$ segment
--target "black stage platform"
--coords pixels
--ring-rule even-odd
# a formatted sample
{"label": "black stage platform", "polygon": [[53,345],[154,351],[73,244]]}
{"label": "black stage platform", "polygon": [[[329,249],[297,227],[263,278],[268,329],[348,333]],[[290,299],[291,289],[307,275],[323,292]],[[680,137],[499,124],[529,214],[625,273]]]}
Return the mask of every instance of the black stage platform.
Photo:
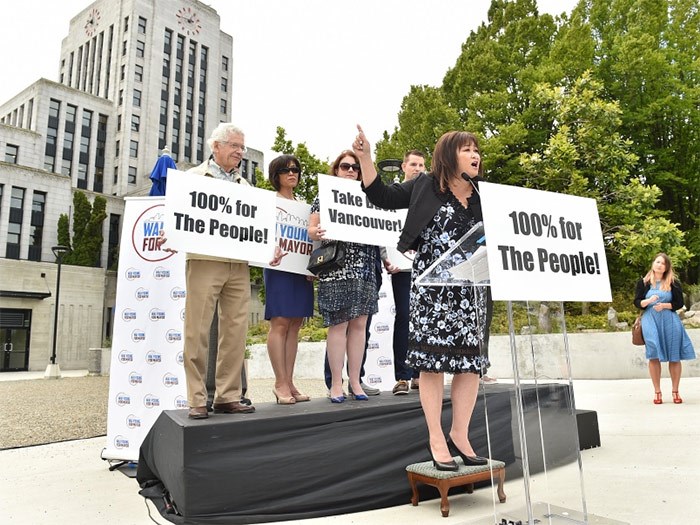
{"label": "black stage platform", "polygon": [[[290,406],[259,404],[254,414],[216,415],[204,421],[188,420],[186,410],[163,411],[143,442],[138,463],[137,478],[144,496],[151,498],[166,519],[174,523],[193,524],[242,524],[301,519],[355,512],[404,504],[411,499],[405,469],[408,464],[427,460],[427,432],[418,395],[394,396],[385,393],[369,400],[332,404],[325,398]],[[556,384],[523,387],[523,397],[531,474],[543,470],[542,447],[546,450],[547,469],[574,461],[577,456],[576,417],[569,408],[568,386]],[[487,447],[485,405],[488,409],[488,426],[491,436],[491,457],[506,462],[508,480],[522,475],[514,389],[512,385],[487,385],[480,394],[472,420],[470,439],[478,455],[490,455]],[[446,399],[443,412],[443,427],[448,431],[452,404]],[[423,499],[437,496],[429,486]],[[541,446],[540,435],[546,444]]]}

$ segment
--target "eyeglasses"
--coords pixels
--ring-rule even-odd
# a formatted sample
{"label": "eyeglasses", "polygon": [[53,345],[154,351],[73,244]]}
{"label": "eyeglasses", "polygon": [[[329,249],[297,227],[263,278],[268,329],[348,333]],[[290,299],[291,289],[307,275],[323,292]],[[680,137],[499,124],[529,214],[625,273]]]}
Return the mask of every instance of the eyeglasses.
{"label": "eyeglasses", "polygon": [[276,174],[279,175],[288,174],[286,173],[299,174],[301,170],[297,167],[288,167],[286,168],[281,168],[276,171]]}
{"label": "eyeglasses", "polygon": [[339,163],[339,168],[344,171],[350,171],[350,169],[352,169],[356,172],[360,172],[360,164],[355,163],[351,164],[347,163]]}
{"label": "eyeglasses", "polygon": [[236,143],[224,141],[217,141],[221,144],[225,144],[229,146],[234,150],[238,150],[244,153],[248,150],[247,149],[246,146]]}

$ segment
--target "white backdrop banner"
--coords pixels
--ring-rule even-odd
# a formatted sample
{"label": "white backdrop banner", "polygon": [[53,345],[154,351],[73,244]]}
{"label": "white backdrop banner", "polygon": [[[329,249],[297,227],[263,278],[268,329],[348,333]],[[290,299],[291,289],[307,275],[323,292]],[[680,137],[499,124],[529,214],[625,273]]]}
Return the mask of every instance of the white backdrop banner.
{"label": "white backdrop banner", "polygon": [[244,185],[169,169],[168,176],[164,223],[165,235],[168,240],[167,246],[176,250],[248,261],[270,262],[274,254],[277,197],[273,192]]}
{"label": "white backdrop banner", "polygon": [[375,207],[369,202],[362,191],[360,182],[329,175],[318,175],[318,192],[320,207],[320,226],[326,230],[326,238],[331,239],[375,245],[396,247],[399,237],[405,223],[407,209],[395,210],[386,210]]}
{"label": "white backdrop banner", "polygon": [[163,230],[165,206],[163,197],[126,198],[121,238],[110,373],[107,431],[107,445],[101,456],[106,459],[137,461],[141,444],[154,422],[163,410],[188,408],[183,364],[183,325],[186,294],[184,268],[184,254],[159,249],[157,240]]}
{"label": "white backdrop banner", "polygon": [[483,219],[486,238],[488,263],[493,300],[588,301],[608,302],[612,301],[607,264],[596,201],[593,199],[504,185],[482,182],[479,187],[483,205]]}
{"label": "white backdrop banner", "polygon": [[391,278],[389,274],[383,272],[382,286],[379,292],[378,312],[372,318],[367,346],[367,357],[365,363],[365,383],[385,391],[391,391],[395,383],[394,374],[393,331],[395,310]]}

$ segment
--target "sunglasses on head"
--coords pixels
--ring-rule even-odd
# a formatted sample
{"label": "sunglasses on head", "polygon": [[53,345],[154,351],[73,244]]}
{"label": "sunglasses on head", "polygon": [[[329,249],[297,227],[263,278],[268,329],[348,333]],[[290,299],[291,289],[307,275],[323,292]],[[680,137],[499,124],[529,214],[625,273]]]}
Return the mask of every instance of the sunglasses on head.
{"label": "sunglasses on head", "polygon": [[301,170],[297,167],[288,167],[286,168],[281,168],[276,171],[276,174],[279,175],[288,174],[286,173],[299,174]]}
{"label": "sunglasses on head", "polygon": [[339,168],[345,171],[350,171],[348,170],[352,169],[356,172],[360,172],[360,164],[354,163],[353,164],[347,163],[339,163]]}

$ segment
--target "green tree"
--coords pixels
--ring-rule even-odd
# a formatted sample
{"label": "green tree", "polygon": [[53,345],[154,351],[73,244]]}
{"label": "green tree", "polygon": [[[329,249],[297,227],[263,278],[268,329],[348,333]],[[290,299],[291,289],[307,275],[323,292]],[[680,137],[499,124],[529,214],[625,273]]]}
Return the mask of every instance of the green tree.
{"label": "green tree", "polygon": [[276,135],[275,140],[271,149],[281,154],[288,154],[296,156],[300,162],[302,171],[299,185],[295,190],[295,194],[306,202],[311,203],[318,193],[317,182],[317,177],[318,173],[325,174],[329,172],[330,166],[327,161],[321,161],[309,151],[305,143],[299,143],[295,146],[286,137],[286,130],[282,127],[278,126],[276,129]]}
{"label": "green tree", "polygon": [[621,134],[632,139],[632,150],[639,156],[638,173],[642,180],[661,189],[659,207],[670,212],[670,221],[678,224],[685,234],[685,246],[696,254],[687,266],[684,276],[689,282],[697,282],[700,277],[700,110],[700,11],[696,0],[591,0],[582,4],[581,12],[586,16],[596,40],[595,60],[597,64],[596,76],[604,83],[607,97],[618,101],[622,110]]}
{"label": "green tree", "polygon": [[402,160],[406,151],[415,149],[425,153],[426,165],[430,164],[434,147],[437,141],[444,132],[462,128],[458,112],[448,105],[441,88],[425,86],[411,86],[409,93],[403,99],[398,117],[399,125],[390,136],[385,132],[383,138],[376,143],[376,161],[393,158]]}
{"label": "green tree", "polygon": [[442,86],[448,103],[459,112],[463,128],[487,138],[482,145],[486,167],[490,179],[496,182],[519,184],[522,174],[518,159],[522,152],[534,152],[547,140],[550,128],[550,119],[540,108],[531,106],[529,94],[534,84],[543,81],[542,72],[560,73],[558,69],[538,70],[539,65],[548,57],[557,27],[555,20],[549,15],[539,15],[535,0],[493,0],[488,12],[488,21],[469,35],[455,64],[445,75]]}
{"label": "green tree", "polygon": [[623,286],[641,271],[647,268],[654,253],[663,250],[672,254],[675,263],[682,267],[691,254],[682,244],[683,233],[665,217],[666,213],[656,207],[660,192],[655,186],[644,185],[635,171],[638,159],[631,150],[632,143],[621,136],[621,111],[618,103],[605,100],[602,83],[592,79],[590,73],[585,73],[570,89],[539,85],[533,95],[533,103],[553,108],[555,123],[552,134],[541,153],[520,155],[520,163],[527,176],[526,185],[533,188],[588,197],[596,199],[609,267],[613,269],[610,273],[614,285]]}
{"label": "green tree", "polygon": [[60,244],[73,248],[64,258],[64,263],[81,266],[96,267],[100,265],[100,257],[103,240],[102,226],[106,216],[106,198],[97,195],[92,205],[82,191],[75,191],[73,195],[73,237],[72,242],[68,231],[69,217],[65,214],[61,214],[58,221],[58,239]]}

